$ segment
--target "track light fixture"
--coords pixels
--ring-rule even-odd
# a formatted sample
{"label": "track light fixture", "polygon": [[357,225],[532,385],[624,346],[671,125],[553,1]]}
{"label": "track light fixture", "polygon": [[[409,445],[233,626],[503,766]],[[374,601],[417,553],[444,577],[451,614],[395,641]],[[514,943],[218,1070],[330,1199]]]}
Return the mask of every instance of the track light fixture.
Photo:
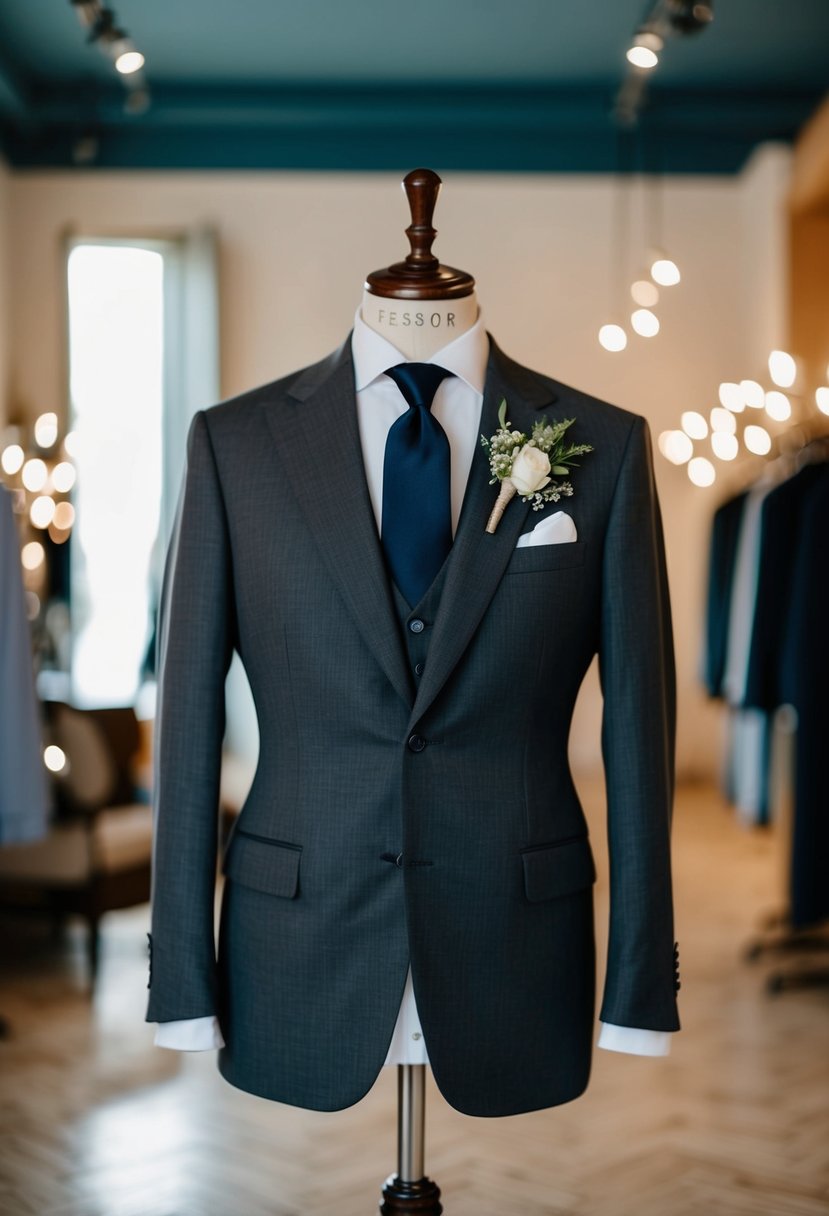
{"label": "track light fixture", "polygon": [[713,21],[713,0],[653,0],[634,34],[625,55],[630,67],[615,100],[613,115],[618,124],[629,127],[634,126],[644,105],[647,80],[658,66],[662,52],[671,38],[683,37],[699,33]]}
{"label": "track light fixture", "polygon": [[109,58],[131,92],[140,95],[138,104],[127,105],[129,112],[139,112],[147,107],[148,93],[140,74],[145,61],[143,54],[138,50],[127,32],[116,24],[116,15],[114,10],[101,4],[99,0],[69,0],[81,24],[89,30],[87,43],[96,45]]}
{"label": "track light fixture", "polygon": [[701,2],[701,0],[667,0],[667,19],[674,30],[683,35],[698,33],[706,27],[713,19],[713,2]]}

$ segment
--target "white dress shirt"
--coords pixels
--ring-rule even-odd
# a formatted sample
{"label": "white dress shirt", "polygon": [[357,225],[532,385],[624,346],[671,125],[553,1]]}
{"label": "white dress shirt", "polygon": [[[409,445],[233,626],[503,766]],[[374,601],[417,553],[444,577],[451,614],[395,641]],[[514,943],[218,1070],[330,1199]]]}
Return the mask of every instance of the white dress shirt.
{"label": "white dress shirt", "polygon": [[[480,310],[475,324],[423,362],[434,362],[455,374],[440,383],[430,410],[447,434],[451,453],[451,503],[452,533],[454,537],[474,452],[479,439],[484,386],[489,352],[489,340]],[[352,344],[359,432],[369,493],[379,534],[381,530],[383,466],[387,434],[394,421],[410,408],[395,382],[383,374],[387,368],[409,360],[392,343],[362,321],[359,305],[355,313]],[[407,973],[401,1004],[384,1065],[429,1063],[427,1051],[415,1002],[410,967]],[[155,1045],[186,1050],[199,1050],[224,1046],[217,1018],[208,1017],[157,1024]],[[598,1047],[641,1055],[667,1055],[670,1048],[670,1033],[601,1024]]]}

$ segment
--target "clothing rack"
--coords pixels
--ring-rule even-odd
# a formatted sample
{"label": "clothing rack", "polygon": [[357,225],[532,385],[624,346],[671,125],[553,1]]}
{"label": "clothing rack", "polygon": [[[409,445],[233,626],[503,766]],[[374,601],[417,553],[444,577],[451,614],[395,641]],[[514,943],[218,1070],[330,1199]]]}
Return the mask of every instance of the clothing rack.
{"label": "clothing rack", "polygon": [[[766,918],[763,933],[746,947],[745,959],[752,962],[769,953],[790,957],[829,950],[829,899],[815,893],[817,859],[827,848],[821,748],[807,748],[804,739],[825,733],[829,707],[823,688],[829,689],[829,679],[820,688],[820,627],[811,620],[829,594],[819,542],[829,534],[829,423],[819,419],[796,422],[776,437],[776,452],[718,507],[712,522],[704,679],[710,696],[727,701],[733,709],[732,728],[740,724],[742,713],[771,739],[772,723],[780,724],[779,708],[797,701],[798,724],[792,736],[793,775],[788,793],[793,807],[790,822],[789,908]],[[774,994],[789,988],[829,984],[829,966],[776,969],[767,979],[767,990]],[[739,627],[755,543],[756,580],[749,612],[745,672],[734,639],[746,644]],[[761,746],[749,759],[755,762],[763,782],[769,778],[769,751]],[[742,599],[731,600],[735,570],[740,567],[736,595]],[[729,779],[739,770],[733,755]],[[810,644],[815,648],[815,664],[811,663]]]}

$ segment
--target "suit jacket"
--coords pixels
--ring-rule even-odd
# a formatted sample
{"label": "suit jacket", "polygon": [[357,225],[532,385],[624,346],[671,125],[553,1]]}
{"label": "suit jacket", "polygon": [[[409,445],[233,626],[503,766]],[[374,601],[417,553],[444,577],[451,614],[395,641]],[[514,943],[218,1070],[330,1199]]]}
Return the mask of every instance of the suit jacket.
{"label": "suit jacket", "polygon": [[[480,431],[493,434],[502,397],[512,425],[529,433],[536,418],[577,417],[571,435],[596,447],[573,473],[574,496],[566,502],[581,538],[569,544],[515,547],[540,518],[516,495],[493,535],[484,529],[496,495],[483,446],[476,450],[420,682],[411,672],[367,490],[360,446],[349,335],[336,351],[310,367],[196,413],[188,434],[186,470],[166,562],[160,612],[149,1022],[218,1015],[225,1041],[217,1063],[227,1081],[253,1094],[311,1109],[340,1110],[364,1097],[382,1069],[411,959],[413,985],[435,1082],[450,1105],[469,1115],[499,1116],[546,1107],[576,1098],[588,1083],[595,1012],[594,861],[585,818],[566,760],[570,720],[579,686],[596,651],[604,697],[602,748],[607,780],[611,884],[609,954],[600,1018],[615,1025],[678,1030],[669,841],[674,778],[675,674],[662,527],[646,420],[523,367],[491,341]],[[246,668],[260,725],[260,754],[255,777],[221,861],[226,878],[215,954],[213,916],[220,753],[225,723],[223,684],[234,647]]]}
{"label": "suit jacket", "polygon": [[793,636],[797,626],[797,615],[792,612],[793,573],[803,532],[803,515],[815,482],[822,478],[821,464],[808,464],[768,493],[762,504],[758,571],[745,692],[742,704],[772,712],[786,701],[797,705],[797,693],[792,681],[795,666],[787,660],[784,644],[787,636]]}
{"label": "suit jacket", "polygon": [[0,846],[25,844],[41,839],[46,833],[51,806],[51,798],[42,756],[43,736],[32,654],[32,634],[27,614],[18,535],[14,517],[11,493],[0,483]]}
{"label": "suit jacket", "polygon": [[826,539],[829,528],[829,465],[822,461],[803,496],[792,576],[791,605],[783,646],[783,659],[788,675],[783,691],[797,710],[793,839],[791,855],[791,922],[796,928],[817,925],[829,919],[829,813],[829,773],[825,753],[829,722],[829,630],[829,564],[826,558]]}
{"label": "suit jacket", "polygon": [[829,646],[826,623],[829,618],[829,564],[826,559],[826,537],[829,524],[829,467],[825,462],[809,463],[769,493],[763,503],[761,543],[756,603],[745,702],[770,712],[785,702],[797,709],[797,729],[795,741],[792,845],[790,855],[790,920],[797,929],[819,924],[829,916],[829,885],[825,879],[829,868],[829,778],[824,751],[829,723]]}
{"label": "suit jacket", "polygon": [[739,535],[747,493],[743,491],[720,505],[713,516],[709,546],[705,641],[703,668],[703,680],[708,693],[713,698],[722,698],[731,603],[731,595]]}

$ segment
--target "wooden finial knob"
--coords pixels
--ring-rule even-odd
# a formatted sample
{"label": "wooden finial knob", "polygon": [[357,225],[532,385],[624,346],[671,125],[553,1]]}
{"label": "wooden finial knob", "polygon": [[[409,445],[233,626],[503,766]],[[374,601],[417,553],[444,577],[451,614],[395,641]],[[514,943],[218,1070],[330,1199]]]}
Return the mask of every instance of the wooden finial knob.
{"label": "wooden finial knob", "polygon": [[466,272],[442,265],[430,250],[438,232],[432,225],[434,210],[441,187],[441,178],[431,169],[419,168],[408,173],[402,183],[410,207],[411,223],[405,231],[410,244],[410,251],[405,260],[369,274],[365,283],[366,289],[373,294],[387,298],[423,300],[456,298],[472,294],[475,284],[474,278]]}
{"label": "wooden finial knob", "polygon": [[437,268],[438,260],[431,252],[431,247],[437,235],[437,231],[432,225],[433,214],[441,187],[441,179],[434,171],[423,168],[413,170],[403,179],[402,186],[406,194],[410,210],[412,221],[406,232],[412,250],[407,257],[406,262],[420,269]]}

